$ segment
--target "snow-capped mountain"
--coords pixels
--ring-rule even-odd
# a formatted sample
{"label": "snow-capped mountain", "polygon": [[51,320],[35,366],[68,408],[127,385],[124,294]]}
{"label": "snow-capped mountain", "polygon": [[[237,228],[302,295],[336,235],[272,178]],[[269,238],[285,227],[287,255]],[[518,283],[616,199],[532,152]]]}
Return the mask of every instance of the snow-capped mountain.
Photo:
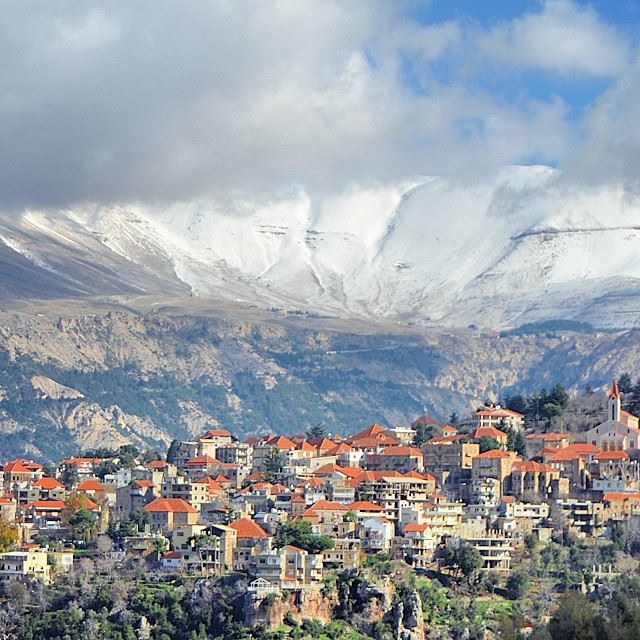
{"label": "snow-capped mountain", "polygon": [[578,319],[602,327],[640,326],[640,200],[621,186],[572,186],[554,169],[528,166],[505,169],[491,180],[463,181],[429,178],[390,187],[357,190],[317,203],[302,191],[289,198],[271,202],[240,202],[230,211],[204,204],[177,205],[169,208],[127,207],[88,207],[71,211],[27,211],[18,218],[5,215],[0,226],[1,287],[4,297],[135,294],[196,295],[345,316],[384,318],[458,326],[470,324],[495,328],[554,318]]}

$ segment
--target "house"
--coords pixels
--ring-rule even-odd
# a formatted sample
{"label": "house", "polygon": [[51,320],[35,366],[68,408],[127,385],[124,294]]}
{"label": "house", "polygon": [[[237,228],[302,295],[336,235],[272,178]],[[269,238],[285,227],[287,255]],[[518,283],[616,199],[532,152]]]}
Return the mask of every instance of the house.
{"label": "house", "polygon": [[499,405],[486,405],[472,415],[472,428],[489,427],[499,428],[503,425],[515,430],[524,430],[524,415],[520,413],[504,408]]}
{"label": "house", "polygon": [[184,500],[177,498],[156,498],[143,507],[143,510],[149,514],[151,531],[166,534],[170,534],[177,526],[195,524],[198,522],[199,514],[198,510]]}
{"label": "house", "polygon": [[399,441],[403,445],[412,445],[414,441],[416,435],[416,431],[413,427],[409,426],[404,426],[400,425],[395,427],[386,429],[387,434],[393,437]]}
{"label": "house", "polygon": [[31,523],[34,528],[45,529],[57,529],[62,527],[63,511],[68,508],[65,502],[58,500],[38,500],[25,505],[23,510],[25,522]]}
{"label": "house", "polygon": [[532,433],[525,436],[525,440],[526,454],[529,459],[536,457],[542,457],[544,448],[563,448],[569,445],[570,439],[569,434],[559,433]]}
{"label": "house", "polygon": [[478,426],[473,430],[469,436],[470,441],[480,444],[481,439],[489,439],[496,440],[499,444],[500,448],[507,449],[508,434],[493,426]]}
{"label": "house", "polygon": [[403,537],[409,544],[404,548],[410,562],[415,567],[424,567],[431,562],[436,548],[437,540],[428,524],[409,523],[404,528]]}
{"label": "house", "polygon": [[[188,503],[199,510],[201,505],[211,500],[211,495],[212,487],[209,482],[210,478],[206,475],[198,480],[192,480],[188,477],[184,476],[168,476],[163,481],[161,491],[162,498],[176,499],[180,499]],[[221,492],[221,487],[215,483],[214,487],[219,487]]]}
{"label": "house", "polygon": [[411,471],[422,471],[424,468],[424,455],[420,448],[403,445],[386,446],[380,453],[371,453],[366,455],[364,465],[367,469],[394,470],[403,473]]}
{"label": "house", "polygon": [[322,553],[324,566],[342,570],[360,568],[361,560],[361,543],[359,539],[355,538],[334,538],[334,546],[330,549],[325,549]]}
{"label": "house", "polygon": [[156,492],[157,488],[150,480],[133,480],[129,485],[122,487],[116,488],[116,505],[112,512],[117,520],[121,519],[136,511],[142,509],[149,503],[159,497]]}
{"label": "house", "polygon": [[493,480],[496,482],[491,484],[497,489],[497,497],[500,497],[506,489],[506,480],[510,476],[513,465],[516,461],[520,459],[515,452],[495,449],[480,454],[474,457],[472,461],[472,479],[473,491],[475,495],[481,494],[487,485],[486,480]]}
{"label": "house", "polygon": [[16,491],[18,488],[27,486],[35,482],[43,476],[43,466],[32,460],[19,459],[7,462],[3,466],[3,473],[5,494]]}
{"label": "house", "polygon": [[4,553],[0,553],[0,582],[27,582],[33,580],[37,580],[47,584],[50,582],[50,568],[48,562],[48,555],[46,551],[38,549],[23,551],[15,551]]}
{"label": "house", "polygon": [[237,533],[235,529],[221,524],[215,524],[205,525],[198,524],[179,526],[173,531],[171,539],[173,549],[181,553],[183,566],[190,572],[206,574],[219,575],[231,570],[233,566],[233,554],[237,541]]}
{"label": "house", "polygon": [[16,501],[12,498],[0,497],[0,517],[7,522],[11,523],[15,521],[17,509]]}
{"label": "house", "polygon": [[560,470],[549,465],[533,461],[515,461],[512,467],[511,474],[511,493],[518,498],[528,501],[538,501],[550,497],[553,487],[553,481],[560,479]]}
{"label": "house", "polygon": [[249,573],[257,579],[263,579],[282,589],[289,589],[321,582],[322,576],[323,559],[322,554],[310,554],[305,550],[292,545],[287,545],[279,549],[270,550],[252,557],[249,564]]}
{"label": "house", "polygon": [[378,424],[374,424],[369,427],[346,439],[346,441],[352,448],[360,450],[366,453],[378,453],[384,448],[388,446],[397,446],[401,444],[398,439],[388,434],[386,429],[382,426]]}
{"label": "house", "polygon": [[425,469],[436,477],[439,486],[455,495],[460,491],[461,484],[471,479],[472,459],[480,453],[479,443],[465,442],[462,437],[456,434],[450,434],[445,436],[432,438],[425,443],[422,448],[424,456]]}
{"label": "house", "polygon": [[281,435],[279,436],[272,436],[255,443],[253,447],[253,462],[252,466],[254,471],[266,471],[270,460],[275,459],[276,456],[280,457],[281,461],[286,465],[289,459],[289,453],[296,451],[296,444],[287,437]]}
{"label": "house", "polygon": [[204,455],[217,458],[217,451],[220,447],[229,446],[232,442],[232,437],[230,431],[223,429],[214,429],[209,430],[198,438],[198,455]]}
{"label": "house", "polygon": [[388,552],[391,548],[392,542],[394,535],[394,526],[392,522],[386,518],[380,516],[376,516],[367,519],[361,522],[358,529],[359,537],[361,541],[362,550],[367,553]]}
{"label": "house", "polygon": [[37,499],[46,500],[64,500],[66,497],[66,488],[61,482],[54,478],[44,476],[31,484],[31,488],[37,491],[38,495],[33,497],[28,501],[32,501]]}
{"label": "house", "polygon": [[233,569],[237,571],[247,571],[252,558],[260,553],[266,552],[271,549],[271,539],[268,533],[254,521],[248,518],[241,518],[229,524],[230,528],[236,531],[236,535],[237,543],[233,553]]}
{"label": "house", "polygon": [[372,502],[382,507],[390,520],[395,523],[400,521],[403,510],[409,508],[420,508],[430,501],[430,497],[435,490],[435,478],[395,476],[382,470],[383,475],[375,482],[362,484],[358,491],[360,499]]}

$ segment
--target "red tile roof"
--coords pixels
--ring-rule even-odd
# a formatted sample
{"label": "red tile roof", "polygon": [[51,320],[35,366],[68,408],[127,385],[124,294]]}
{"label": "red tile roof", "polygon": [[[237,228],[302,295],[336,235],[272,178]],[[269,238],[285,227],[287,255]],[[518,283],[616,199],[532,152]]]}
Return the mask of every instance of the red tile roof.
{"label": "red tile roof", "polygon": [[493,449],[495,450],[490,450],[480,454],[474,457],[474,459],[505,459],[513,457],[513,454],[514,453],[500,450]]}
{"label": "red tile roof", "polygon": [[51,490],[55,489],[64,488],[64,485],[55,478],[47,477],[43,477],[33,483],[31,486],[40,488],[46,490]]}
{"label": "red tile roof", "polygon": [[612,492],[606,492],[603,496],[603,501],[611,502],[616,501],[632,500],[636,501],[640,501],[640,493],[634,493]]}
{"label": "red tile roof", "polygon": [[378,435],[385,433],[386,429],[382,426],[375,423],[350,437],[353,438],[351,439],[370,437]]}
{"label": "red tile roof", "polygon": [[629,460],[630,458],[629,454],[625,451],[604,451],[596,455],[594,459],[599,461],[618,460]]}
{"label": "red tile roof", "polygon": [[107,488],[100,481],[96,479],[87,479],[81,483],[78,487],[78,491],[103,491]]}
{"label": "red tile roof", "polygon": [[422,458],[423,454],[422,450],[416,447],[404,446],[401,445],[397,446],[391,446],[387,447],[382,451],[381,455],[385,456],[418,457]]}
{"label": "red tile roof", "polygon": [[242,518],[230,523],[229,526],[235,530],[236,530],[238,539],[253,539],[268,538],[269,536],[267,532],[257,523],[247,518]]}
{"label": "red tile roof", "polygon": [[405,533],[417,532],[422,533],[428,530],[429,526],[426,524],[409,523],[404,528]]}
{"label": "red tile roof", "polygon": [[279,450],[292,450],[296,449],[295,443],[285,436],[281,435],[275,435],[270,437],[266,441],[266,443],[272,445],[276,446]]}
{"label": "red tile roof", "polygon": [[36,501],[26,504],[24,508],[34,508],[38,510],[62,510],[67,508],[66,502],[59,500],[36,500]]}
{"label": "red tile roof", "polygon": [[152,488],[155,486],[153,482],[149,480],[143,479],[135,479],[137,480],[133,480],[133,483],[143,488]]}
{"label": "red tile roof", "polygon": [[346,505],[349,510],[358,511],[370,511],[377,512],[384,511],[384,508],[379,505],[373,503],[369,501],[356,501]]}
{"label": "red tile roof", "polygon": [[479,439],[485,437],[495,438],[500,440],[504,440],[508,437],[506,433],[496,428],[488,426],[484,426],[476,428],[474,432],[470,434],[470,439]]}
{"label": "red tile roof", "polygon": [[231,437],[231,432],[227,430],[223,429],[216,429],[214,430],[209,430],[200,436],[198,440],[209,439],[216,437]]}
{"label": "red tile roof", "polygon": [[523,414],[504,408],[499,408],[487,407],[483,409],[474,413],[473,415],[479,417],[515,417],[522,418],[525,416]]}
{"label": "red tile roof", "polygon": [[211,457],[207,455],[200,455],[202,456],[197,456],[185,462],[185,466],[204,466],[212,464],[220,464],[220,461],[215,458]]}
{"label": "red tile roof", "polygon": [[558,471],[549,465],[533,461],[519,461],[514,463],[513,469],[522,473],[559,473]]}
{"label": "red tile roof", "polygon": [[191,513],[198,513],[198,510],[184,500],[179,498],[157,498],[152,501],[143,507],[144,511],[155,512]]}
{"label": "red tile roof", "polygon": [[3,471],[6,473],[21,473],[30,474],[43,469],[42,465],[32,460],[20,459],[6,462],[3,466]]}
{"label": "red tile roof", "polygon": [[146,464],[147,468],[154,469],[162,469],[166,468],[169,464],[167,461],[163,460],[156,460],[150,462]]}

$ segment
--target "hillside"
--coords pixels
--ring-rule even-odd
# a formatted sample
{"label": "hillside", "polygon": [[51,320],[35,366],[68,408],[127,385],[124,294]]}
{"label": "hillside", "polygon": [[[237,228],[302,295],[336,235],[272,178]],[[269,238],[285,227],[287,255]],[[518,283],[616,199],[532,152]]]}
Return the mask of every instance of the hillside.
{"label": "hillside", "polygon": [[615,374],[636,369],[640,363],[640,348],[636,332],[599,333],[551,333],[504,336],[473,331],[452,332],[385,325],[370,325],[271,313],[225,304],[205,306],[193,299],[175,306],[141,298],[137,309],[113,305],[60,302],[26,304],[0,313],[0,358],[2,363],[0,445],[4,457],[27,455],[52,459],[86,448],[131,443],[143,446],[164,446],[172,437],[187,437],[215,424],[224,425],[240,435],[272,430],[293,433],[321,423],[330,431],[344,433],[376,421],[388,424],[407,422],[426,409],[445,420],[454,410],[462,415],[486,398],[496,399],[513,389],[532,391],[559,381],[571,388],[604,387]]}

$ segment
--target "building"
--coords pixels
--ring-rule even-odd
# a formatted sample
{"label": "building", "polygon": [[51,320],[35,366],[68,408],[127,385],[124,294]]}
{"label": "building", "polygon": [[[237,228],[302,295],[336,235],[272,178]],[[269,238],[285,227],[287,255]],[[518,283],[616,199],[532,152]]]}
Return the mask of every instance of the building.
{"label": "building", "polygon": [[371,453],[366,455],[364,466],[369,469],[379,470],[396,471],[403,473],[414,471],[422,472],[424,468],[424,455],[420,448],[403,445],[393,445],[385,447],[380,453]]}
{"label": "building", "polygon": [[142,508],[149,514],[151,531],[166,534],[170,534],[176,527],[180,526],[196,524],[199,518],[199,514],[198,510],[184,500],[177,498],[156,498]]}
{"label": "building", "polygon": [[362,550],[367,553],[389,552],[391,548],[394,535],[394,526],[392,522],[384,517],[377,516],[366,519],[359,525],[359,537],[361,542]]}
{"label": "building", "polygon": [[490,450],[475,456],[472,461],[472,490],[476,495],[480,492],[480,488],[486,484],[485,480],[493,480],[497,481],[498,496],[502,495],[508,488],[506,481],[511,473],[513,465],[517,460],[520,460],[515,452],[498,450]]}
{"label": "building", "polygon": [[20,551],[14,551],[0,554],[0,582],[26,582],[32,580],[37,580],[47,584],[50,582],[50,568],[48,562],[48,555],[46,551],[38,549],[36,550]]}
{"label": "building", "polygon": [[503,426],[518,430],[524,430],[524,415],[520,413],[504,408],[499,405],[486,405],[472,415],[472,427],[475,429],[485,427],[501,428]]}

